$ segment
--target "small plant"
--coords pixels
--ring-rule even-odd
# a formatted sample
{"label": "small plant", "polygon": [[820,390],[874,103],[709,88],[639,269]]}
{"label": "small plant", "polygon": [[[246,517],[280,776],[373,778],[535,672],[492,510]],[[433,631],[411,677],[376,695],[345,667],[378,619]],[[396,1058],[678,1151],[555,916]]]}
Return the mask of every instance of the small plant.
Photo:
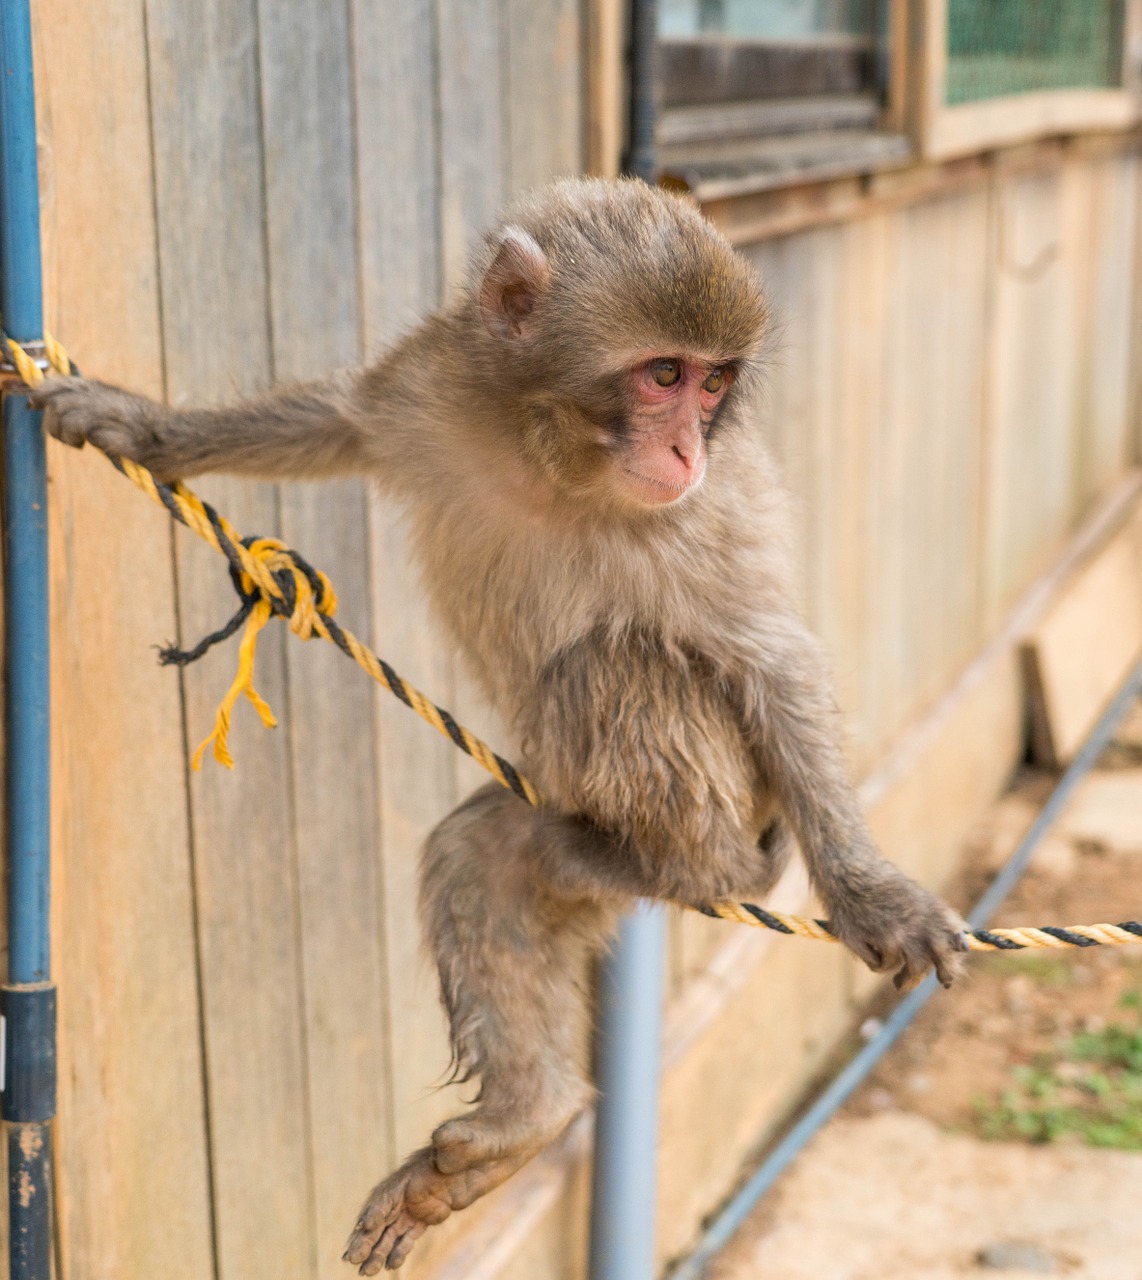
{"label": "small plant", "polygon": [[1006,952],[981,956],[976,963],[980,969],[1006,978],[1016,975],[1024,975],[1036,982],[1054,986],[1070,986],[1075,982],[1073,957],[1049,951],[1039,952],[1029,951],[1021,954]]}
{"label": "small plant", "polygon": [[[1075,1034],[1056,1055],[1040,1054],[1029,1064],[1011,1069],[1011,1086],[995,1101],[976,1098],[975,1107],[980,1136],[990,1140],[1020,1139],[1044,1143],[1072,1137],[1093,1146],[1142,1150],[1142,1023],[1129,1027],[1114,1023],[1101,1029]],[[1130,990],[1119,999],[1121,1009],[1142,1009],[1142,991]]]}

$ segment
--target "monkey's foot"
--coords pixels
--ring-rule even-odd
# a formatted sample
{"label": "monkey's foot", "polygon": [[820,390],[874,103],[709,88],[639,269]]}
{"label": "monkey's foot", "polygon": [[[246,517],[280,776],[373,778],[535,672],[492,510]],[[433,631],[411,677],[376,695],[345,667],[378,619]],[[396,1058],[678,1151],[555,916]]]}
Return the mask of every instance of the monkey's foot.
{"label": "monkey's foot", "polygon": [[398,1170],[372,1190],[360,1214],[344,1255],[344,1260],[359,1265],[360,1274],[368,1276],[401,1267],[415,1243],[428,1227],[442,1222],[455,1210],[463,1209],[502,1182],[524,1162],[526,1156],[488,1161],[445,1174],[437,1166],[438,1151],[432,1146],[416,1152]]}
{"label": "monkey's foot", "polygon": [[383,1268],[395,1269],[403,1263],[414,1244],[429,1226],[444,1221],[452,1210],[451,1204],[443,1197],[445,1178],[436,1171],[430,1148],[417,1153],[403,1166],[373,1189],[362,1209],[343,1256],[345,1261],[359,1265],[360,1275],[375,1275]]}

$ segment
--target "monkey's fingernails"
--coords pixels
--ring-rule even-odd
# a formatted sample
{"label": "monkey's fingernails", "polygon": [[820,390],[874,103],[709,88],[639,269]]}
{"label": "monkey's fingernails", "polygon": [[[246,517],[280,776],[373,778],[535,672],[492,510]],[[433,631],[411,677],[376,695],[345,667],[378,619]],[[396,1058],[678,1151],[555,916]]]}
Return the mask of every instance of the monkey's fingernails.
{"label": "monkey's fingernails", "polygon": [[894,985],[898,991],[907,992],[918,986],[923,977],[923,972],[916,972],[906,965],[893,977]]}
{"label": "monkey's fingernails", "polygon": [[[356,1265],[366,1262],[372,1250],[372,1241],[369,1235],[363,1235],[355,1233],[354,1237],[350,1241],[343,1256],[343,1261]],[[363,1233],[366,1229],[362,1226],[357,1229],[357,1233]]]}

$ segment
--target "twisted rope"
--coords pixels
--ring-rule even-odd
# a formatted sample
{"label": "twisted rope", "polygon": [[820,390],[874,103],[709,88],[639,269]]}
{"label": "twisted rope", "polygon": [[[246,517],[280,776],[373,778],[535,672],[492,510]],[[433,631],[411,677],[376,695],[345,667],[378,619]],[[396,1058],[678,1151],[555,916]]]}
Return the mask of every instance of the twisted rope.
{"label": "twisted rope", "polygon": [[[242,628],[237,675],[218,708],[214,729],[197,748],[191,764],[197,771],[208,746],[219,763],[234,768],[228,737],[234,705],[244,694],[268,728],[277,725],[273,712],[254,686],[254,663],[258,634],[273,616],[284,618],[296,636],[307,640],[316,635],[333,643],[376,681],[478,763],[503,786],[534,807],[542,806],[542,796],[515,767],[400,676],[395,670],[334,619],[338,599],[327,577],[277,538],[240,536],[224,517],[180,482],[161,483],[143,466],[107,452],[113,466],[173,517],[226,558],[240,603],[237,613],[222,627],[188,650],[171,647],[160,653],[161,662],[184,667]],[[964,932],[965,951],[1003,951],[1125,945],[1142,941],[1142,924],[1133,921],[1117,924],[1028,927]],[[799,937],[837,942],[828,922],[770,911],[754,904],[720,901],[691,907],[708,916]],[[44,381],[44,368],[31,354],[0,331],[0,346],[11,368],[33,390]],[[78,372],[60,343],[45,334],[43,364],[66,376]]]}

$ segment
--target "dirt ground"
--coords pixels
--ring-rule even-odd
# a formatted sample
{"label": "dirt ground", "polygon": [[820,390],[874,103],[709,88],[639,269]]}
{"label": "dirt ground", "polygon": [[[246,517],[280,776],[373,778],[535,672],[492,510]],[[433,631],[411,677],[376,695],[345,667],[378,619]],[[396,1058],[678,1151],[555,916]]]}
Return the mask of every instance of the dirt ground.
{"label": "dirt ground", "polygon": [[[844,1111],[824,1130],[710,1270],[719,1280],[949,1280],[954,1277],[1065,1275],[1082,1280],[1142,1280],[1142,949],[1131,947],[972,957],[970,978],[948,993],[939,993]],[[992,924],[1065,924],[1142,919],[1142,704],[1131,713],[1094,773],[1086,780]],[[972,839],[966,871],[948,896],[962,908],[974,901],[1014,846],[1052,782],[1028,775],[993,809]]]}

